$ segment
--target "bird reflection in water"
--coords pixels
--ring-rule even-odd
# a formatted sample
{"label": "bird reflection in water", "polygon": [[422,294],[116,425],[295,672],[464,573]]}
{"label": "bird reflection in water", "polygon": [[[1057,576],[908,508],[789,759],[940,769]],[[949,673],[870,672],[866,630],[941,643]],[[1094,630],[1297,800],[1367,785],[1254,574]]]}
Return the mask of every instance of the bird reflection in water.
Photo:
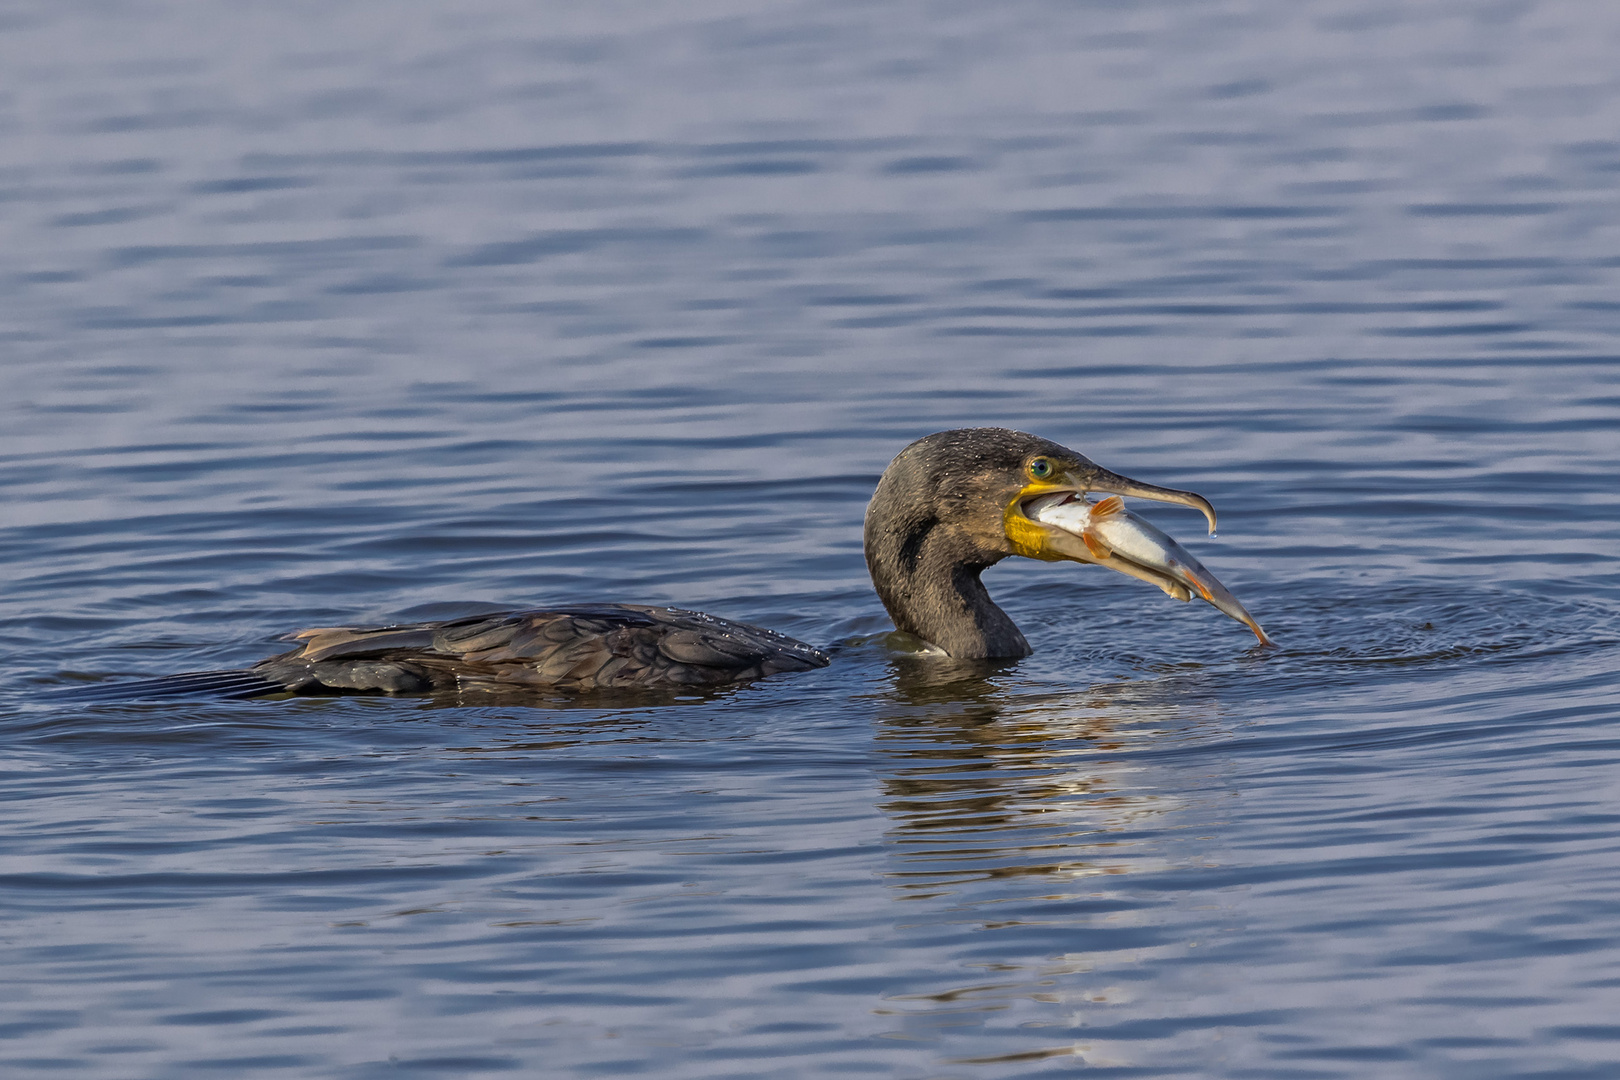
{"label": "bird reflection in water", "polygon": [[[1141,862],[1118,832],[1174,808],[1176,801],[1159,794],[1132,790],[1124,775],[1128,767],[1108,755],[1124,750],[1119,711],[1104,688],[1082,696],[1017,694],[1014,706],[1002,686],[1017,676],[982,663],[951,663],[932,658],[898,657],[893,690],[879,719],[880,739],[892,770],[884,779],[884,810],[897,822],[889,837],[907,867],[890,875],[908,899],[946,895],[964,882],[990,878],[1043,877],[1066,881],[1103,874],[1124,874]],[[1128,726],[1135,728],[1154,717],[1132,709]]]}
{"label": "bird reflection in water", "polygon": [[[896,1023],[895,1038],[931,1040],[960,1027],[1006,1032],[1010,1055],[951,1060],[957,1064],[989,1064],[1073,1056],[1093,1065],[1120,1063],[1129,1050],[1097,1042],[1062,1042],[1062,1029],[1082,1027],[1089,1010],[1127,1000],[1128,969],[1161,947],[1149,901],[1127,876],[1174,866],[1158,835],[1177,826],[1183,801],[1152,789],[1134,758],[1143,741],[1207,726],[1212,717],[1186,698],[1180,679],[1098,685],[1083,693],[1042,694],[1010,668],[905,656],[893,658],[893,690],[881,698],[879,737],[886,769],[881,807],[893,822],[886,836],[894,866],[886,874],[898,900],[934,902],[907,923],[913,933],[959,935],[964,926],[989,933],[970,951],[974,959],[891,988],[873,1010]],[[1049,1029],[1053,1042],[1032,1050],[1028,1028]]]}

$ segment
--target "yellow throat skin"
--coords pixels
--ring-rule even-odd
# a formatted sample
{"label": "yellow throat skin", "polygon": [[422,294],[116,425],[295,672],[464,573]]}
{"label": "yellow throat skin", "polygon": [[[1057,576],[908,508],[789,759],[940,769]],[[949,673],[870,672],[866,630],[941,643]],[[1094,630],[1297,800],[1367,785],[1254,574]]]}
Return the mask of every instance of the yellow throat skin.
{"label": "yellow throat skin", "polygon": [[1025,501],[1050,493],[1076,491],[1074,484],[1063,482],[1033,482],[1021,489],[1007,505],[1003,515],[1003,529],[1014,554],[1024,557],[1046,561],[1064,561],[1070,556],[1052,552],[1048,546],[1049,528],[1032,520],[1023,513],[1022,506]]}

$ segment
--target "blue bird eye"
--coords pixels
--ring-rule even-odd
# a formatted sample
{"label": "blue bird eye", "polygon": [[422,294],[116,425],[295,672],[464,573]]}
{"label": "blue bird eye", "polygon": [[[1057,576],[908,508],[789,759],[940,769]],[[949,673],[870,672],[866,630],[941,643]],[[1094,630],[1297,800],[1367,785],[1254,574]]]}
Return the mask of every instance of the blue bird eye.
{"label": "blue bird eye", "polygon": [[1044,480],[1053,474],[1054,466],[1049,459],[1042,457],[1029,462],[1028,471],[1030,476],[1038,480]]}

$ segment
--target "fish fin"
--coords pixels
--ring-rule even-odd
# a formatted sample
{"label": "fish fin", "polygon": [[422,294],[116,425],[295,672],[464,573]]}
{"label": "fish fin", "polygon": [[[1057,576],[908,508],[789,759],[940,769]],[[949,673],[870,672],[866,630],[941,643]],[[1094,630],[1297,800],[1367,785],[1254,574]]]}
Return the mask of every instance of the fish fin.
{"label": "fish fin", "polygon": [[1110,496],[1095,504],[1090,511],[1092,519],[1099,519],[1109,517],[1123,511],[1124,507],[1122,499],[1117,496]]}
{"label": "fish fin", "polygon": [[1099,559],[1108,559],[1113,555],[1112,550],[1090,532],[1090,530],[1081,534],[1083,542],[1092,555]]}

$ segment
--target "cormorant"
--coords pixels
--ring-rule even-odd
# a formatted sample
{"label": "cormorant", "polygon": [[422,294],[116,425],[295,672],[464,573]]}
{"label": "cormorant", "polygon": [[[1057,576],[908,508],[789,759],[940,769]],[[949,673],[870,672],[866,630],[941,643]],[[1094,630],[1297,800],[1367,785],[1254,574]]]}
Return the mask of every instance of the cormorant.
{"label": "cormorant", "polygon": [[[1188,506],[1203,512],[1214,532],[1215,511],[1201,495],[1131,481],[1050,440],[1000,427],[942,431],[908,444],[884,471],[865,515],[864,547],[871,580],[897,628],[957,659],[1017,658],[1032,650],[1011,618],[992,601],[980,579],[983,570],[1009,556],[1097,563],[1153,583],[1184,600],[1194,591],[1250,627],[1264,645],[1270,643],[1258,625],[1195,560],[1131,561],[1086,537],[1038,519],[1030,510],[1096,493],[1132,496]],[[289,636],[299,647],[240,671],[202,672],[83,689],[128,697],[183,694],[246,697],[274,694],[421,693],[448,690],[588,690],[717,686],[826,666],[826,653],[772,631],[683,609],[622,604],[599,604],[516,611],[410,625],[305,629]]]}

